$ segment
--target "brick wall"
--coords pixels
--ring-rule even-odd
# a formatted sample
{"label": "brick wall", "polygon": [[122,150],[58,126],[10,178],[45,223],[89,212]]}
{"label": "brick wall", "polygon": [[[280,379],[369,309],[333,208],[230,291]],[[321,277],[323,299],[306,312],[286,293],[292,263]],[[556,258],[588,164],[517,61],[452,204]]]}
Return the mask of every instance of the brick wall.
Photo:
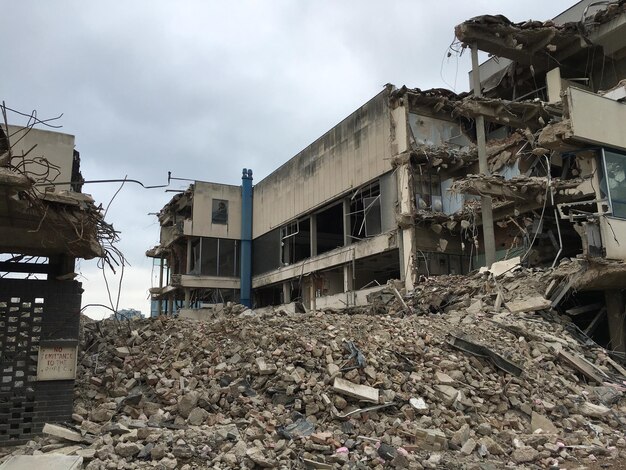
{"label": "brick wall", "polygon": [[71,420],[73,406],[74,380],[37,381],[37,355],[40,346],[70,346],[78,344],[78,336],[82,287],[77,281],[55,281],[8,279],[0,279],[0,446],[23,443],[40,433],[45,423],[57,423]]}

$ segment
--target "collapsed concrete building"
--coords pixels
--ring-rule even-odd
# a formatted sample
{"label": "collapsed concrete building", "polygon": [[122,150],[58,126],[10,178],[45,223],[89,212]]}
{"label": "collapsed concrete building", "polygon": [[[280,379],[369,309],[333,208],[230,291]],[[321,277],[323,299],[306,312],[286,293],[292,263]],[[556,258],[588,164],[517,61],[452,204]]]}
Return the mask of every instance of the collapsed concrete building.
{"label": "collapsed concrete building", "polygon": [[[514,259],[528,266],[555,266],[563,257],[577,260],[578,271],[551,286],[545,295],[554,305],[578,315],[581,327],[615,349],[624,350],[623,323],[626,247],[626,152],[623,125],[626,120],[626,5],[623,1],[597,5],[583,0],[551,21],[514,24],[502,16],[480,16],[455,27],[461,50],[471,45],[494,56],[479,67],[480,92],[459,95],[444,89],[423,90],[387,85],[384,90],[252,188],[252,171],[244,170],[242,187],[197,181],[160,211],[161,243],[146,253],[160,261],[160,285],[150,290],[160,313],[234,300],[256,307],[294,302],[303,308],[359,305],[375,287],[394,279],[408,292],[425,277],[442,274],[463,274],[486,265],[481,199],[491,203],[495,260]],[[478,137],[482,131],[486,137],[487,171],[480,171]]]}
{"label": "collapsed concrete building", "polygon": [[76,279],[75,258],[89,259],[106,256],[106,240],[113,241],[117,236],[110,225],[104,222],[101,212],[90,196],[81,192],[80,156],[74,148],[74,136],[57,132],[32,128],[38,122],[33,116],[27,126],[0,125],[0,445],[24,443],[41,432],[44,423],[63,422],[71,419],[76,368],[82,287]]}

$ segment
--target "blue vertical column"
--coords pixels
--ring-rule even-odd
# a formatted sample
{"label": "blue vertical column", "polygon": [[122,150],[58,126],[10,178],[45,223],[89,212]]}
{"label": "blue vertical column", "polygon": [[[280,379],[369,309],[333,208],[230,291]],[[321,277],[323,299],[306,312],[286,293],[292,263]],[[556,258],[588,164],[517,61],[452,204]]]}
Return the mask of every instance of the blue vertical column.
{"label": "blue vertical column", "polygon": [[244,168],[242,174],[242,221],[241,226],[240,287],[240,303],[250,308],[252,306],[251,293],[252,269],[252,206],[253,202],[252,187],[252,170]]}

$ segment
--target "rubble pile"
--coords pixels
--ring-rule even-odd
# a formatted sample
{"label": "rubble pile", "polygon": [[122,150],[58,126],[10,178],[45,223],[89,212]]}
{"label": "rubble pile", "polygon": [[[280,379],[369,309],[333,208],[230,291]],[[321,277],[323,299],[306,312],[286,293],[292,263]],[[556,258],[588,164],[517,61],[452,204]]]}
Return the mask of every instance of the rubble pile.
{"label": "rubble pile", "polygon": [[441,276],[423,281],[414,292],[403,296],[391,285],[372,305],[344,311],[289,313],[279,310],[260,313],[235,304],[205,321],[163,317],[149,320],[84,322],[73,422],[66,427],[47,425],[45,436],[18,450],[25,453],[56,452],[83,455],[88,469],[172,468],[501,468],[565,468],[626,456],[624,391],[620,367],[605,350],[574,334],[568,319],[553,312],[544,296],[550,273],[516,266],[497,272],[479,273],[472,276]]}

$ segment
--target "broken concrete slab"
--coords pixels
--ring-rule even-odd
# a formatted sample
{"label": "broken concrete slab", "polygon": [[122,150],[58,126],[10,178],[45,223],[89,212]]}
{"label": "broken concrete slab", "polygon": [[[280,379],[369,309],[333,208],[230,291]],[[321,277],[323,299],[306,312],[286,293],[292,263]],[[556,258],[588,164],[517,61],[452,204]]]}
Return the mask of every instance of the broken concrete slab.
{"label": "broken concrete slab", "polygon": [[496,278],[503,274],[511,271],[520,265],[521,260],[519,256],[506,260],[499,261],[492,264],[490,268],[484,267],[480,268],[479,273],[488,272],[492,274]]}
{"label": "broken concrete slab", "polygon": [[551,307],[551,302],[542,296],[536,296],[530,298],[524,299],[520,299],[508,302],[507,301],[505,305],[511,313],[520,313],[531,312],[548,309]]}
{"label": "broken concrete slab", "polygon": [[68,456],[56,454],[46,454],[42,455],[24,455],[12,456],[0,466],[0,470],[34,470],[38,469],[53,470],[77,470],[82,468],[83,458],[79,456]]}
{"label": "broken concrete slab", "polygon": [[378,403],[379,399],[379,390],[371,387],[354,383],[336,376],[333,385],[333,390],[339,393],[364,401],[374,403]]}
{"label": "broken concrete slab", "polygon": [[47,423],[44,426],[42,431],[43,433],[57,438],[74,442],[87,442],[87,440],[78,432],[69,429],[65,427],[53,424]]}

